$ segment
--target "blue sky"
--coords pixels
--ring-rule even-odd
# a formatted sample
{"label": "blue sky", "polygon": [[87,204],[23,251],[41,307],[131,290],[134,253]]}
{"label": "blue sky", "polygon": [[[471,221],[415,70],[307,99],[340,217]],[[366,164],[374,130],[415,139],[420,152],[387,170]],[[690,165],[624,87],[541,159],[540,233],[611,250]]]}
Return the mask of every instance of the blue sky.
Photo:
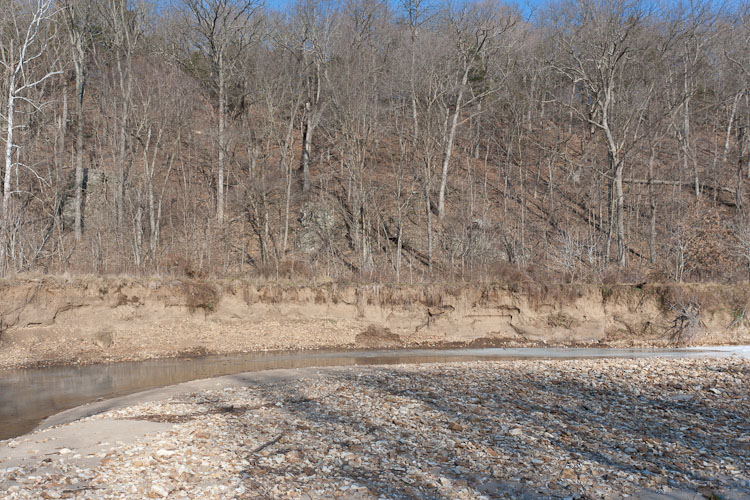
{"label": "blue sky", "polygon": [[[680,4],[688,6],[692,3],[700,3],[707,1],[713,4],[716,8],[723,6],[727,10],[733,10],[747,0],[644,0],[647,2],[652,1],[656,5],[668,6]],[[506,0],[506,3],[517,5],[526,16],[533,16],[533,13],[539,10],[552,1],[557,0]],[[263,0],[266,6],[274,10],[283,11],[289,6],[294,4],[296,0]],[[153,0],[164,6],[168,5],[173,2],[178,4],[181,0]],[[388,0],[394,9],[401,10],[400,4],[400,0]],[[436,3],[440,3],[445,1],[458,2],[469,2],[473,0],[432,0]],[[332,0],[333,2],[346,0]]]}
{"label": "blue sky", "polygon": [[[524,13],[528,14],[547,3],[547,0],[517,0],[513,1],[508,1],[504,3],[516,4]],[[265,0],[265,4],[266,6],[275,10],[283,10],[288,6],[293,4],[295,0]],[[389,0],[392,5],[397,9],[400,9],[399,2],[398,0]],[[444,0],[437,0],[437,2],[446,1]]]}

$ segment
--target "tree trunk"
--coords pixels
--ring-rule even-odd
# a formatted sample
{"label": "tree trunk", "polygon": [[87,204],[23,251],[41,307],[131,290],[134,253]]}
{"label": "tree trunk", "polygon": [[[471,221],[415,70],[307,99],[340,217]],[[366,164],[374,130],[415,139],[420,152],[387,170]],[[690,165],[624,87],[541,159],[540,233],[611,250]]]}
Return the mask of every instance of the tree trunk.
{"label": "tree trunk", "polygon": [[410,76],[411,98],[411,104],[413,132],[412,147],[416,149],[419,133],[419,127],[417,103],[417,95],[415,82],[416,76],[415,72],[416,62],[416,44],[418,31],[416,26],[412,26],[411,43],[411,59]]}
{"label": "tree trunk", "polygon": [[129,108],[132,82],[131,71],[128,71],[127,78],[124,77],[119,57],[117,63],[119,75],[121,91],[123,95],[123,100],[119,128],[119,139],[118,176],[118,182],[116,200],[117,221],[118,233],[122,226],[124,219],[125,191],[125,184],[127,176],[126,170],[127,154],[126,144],[127,138],[127,121],[129,113]]}
{"label": "tree trunk", "polygon": [[[615,209],[614,179],[610,179],[608,182],[608,197],[607,199],[608,203],[607,207],[608,225],[606,246],[605,255],[605,260],[608,266],[611,259],[611,244],[614,232],[615,222],[613,222]],[[610,163],[612,161],[610,157]],[[612,170],[610,166],[610,171]]]}
{"label": "tree trunk", "polygon": [[[146,163],[146,183],[149,223],[149,257],[153,266],[156,258],[158,232],[156,207],[153,182],[156,163],[160,147],[161,137],[162,132],[159,130],[152,154],[150,163],[149,164],[148,150],[144,148],[144,160]],[[149,136],[147,142],[147,148],[151,141],[151,131],[149,131]]]}
{"label": "tree trunk", "polygon": [[403,243],[402,239],[403,235],[403,225],[401,215],[399,215],[398,226],[397,240],[396,257],[396,282],[400,284],[400,277],[402,254],[402,247]]}
{"label": "tree trunk", "polygon": [[282,163],[287,179],[285,192],[284,225],[283,251],[285,256],[288,248],[288,241],[290,214],[291,192],[293,168],[292,167],[292,142],[295,118],[294,113],[289,121],[286,133],[282,147]]}
{"label": "tree trunk", "polygon": [[149,221],[150,236],[149,245],[149,256],[153,266],[155,262],[157,242],[158,235],[156,215],[156,209],[153,186],[153,176],[148,179],[147,193],[148,199]]}
{"label": "tree trunk", "polygon": [[[746,145],[748,150],[750,147],[750,134],[747,134],[747,126],[743,125],[744,126],[738,127],[738,161],[739,169],[742,170],[743,168],[743,163],[745,160]],[[750,161],[747,162],[748,167],[746,170],[746,178],[750,181]]]}
{"label": "tree trunk", "polygon": [[226,103],[224,66],[223,55],[219,53],[218,64],[218,80],[219,78],[218,93],[219,106],[218,115],[218,138],[217,181],[217,222],[222,225],[224,221],[224,159],[226,143],[225,140],[225,119]]}
{"label": "tree trunk", "polygon": [[[263,196],[263,242],[264,254],[265,256],[263,260],[264,265],[268,264],[270,252],[269,253],[270,230],[269,213],[266,194],[264,189]],[[276,267],[278,267],[278,260],[276,260]]]}
{"label": "tree trunk", "polygon": [[428,256],[428,269],[431,276],[433,267],[433,248],[432,225],[432,210],[430,194],[430,161],[426,159],[425,166],[425,185],[424,183],[425,195],[426,221]]}
{"label": "tree trunk", "polygon": [[619,155],[619,149],[615,140],[609,124],[609,107],[612,101],[612,89],[608,88],[604,101],[601,106],[602,115],[600,125],[605,135],[608,151],[609,170],[613,173],[613,178],[611,183],[610,214],[610,226],[607,247],[607,256],[609,261],[609,245],[611,240],[612,228],[612,212],[614,212],[615,225],[614,226],[617,232],[617,261],[619,266],[622,267],[626,264],[626,248],[624,223],[623,163]]}
{"label": "tree trunk", "polygon": [[84,56],[82,46],[82,42],[79,38],[76,42],[76,59],[75,63],[76,79],[76,115],[77,119],[76,136],[75,179],[75,237],[76,241],[80,241],[83,229],[83,215],[82,211],[83,195],[83,105],[86,83],[86,74],[84,66]]}
{"label": "tree trunk", "polygon": [[653,182],[654,173],[653,171],[655,156],[655,149],[652,148],[648,166],[648,188],[649,196],[650,218],[649,249],[649,260],[652,265],[656,262],[656,203]]}
{"label": "tree trunk", "polygon": [[[9,87],[8,96],[7,119],[7,128],[5,154],[5,168],[3,184],[3,197],[2,206],[3,230],[7,230],[9,220],[9,206],[11,194],[11,187],[10,187],[13,162],[13,151],[14,129],[15,125],[14,121],[15,105],[15,78],[12,78]],[[3,241],[0,245],[5,246]]]}
{"label": "tree trunk", "polygon": [[0,275],[5,276],[8,265],[8,248],[11,244],[10,219],[9,209],[11,194],[11,176],[13,164],[14,117],[15,109],[15,76],[12,77],[9,89],[7,125],[7,130],[5,154],[5,170],[3,184],[2,219],[0,226]]}
{"label": "tree trunk", "polygon": [[136,200],[137,204],[136,212],[134,220],[134,260],[137,268],[141,268],[142,258],[143,232],[143,223],[142,218],[143,214],[142,205],[142,192],[140,187],[137,192],[137,196]]}
{"label": "tree trunk", "polygon": [[438,198],[438,217],[443,220],[445,213],[445,194],[447,182],[448,171],[460,112],[464,90],[467,83],[470,66],[466,65],[462,78],[458,94],[456,99],[456,103],[446,141],[443,156],[442,164],[441,181]]}
{"label": "tree trunk", "polygon": [[304,193],[308,192],[310,186],[309,175],[309,170],[311,155],[311,147],[313,128],[311,106],[310,102],[305,102],[305,118],[303,126],[303,135],[302,168],[302,189]]}
{"label": "tree trunk", "polygon": [[738,158],[737,173],[736,204],[739,212],[743,213],[743,193],[742,189],[743,181],[743,171],[744,167],[743,163],[744,155],[745,127],[738,127],[738,145],[739,153]]}
{"label": "tree trunk", "polygon": [[53,230],[59,231],[62,225],[61,220],[61,214],[65,197],[65,187],[63,181],[64,177],[63,172],[66,156],[66,138],[68,115],[68,89],[67,78],[63,78],[62,103],[62,112],[58,124],[58,140],[55,149],[55,184],[57,187],[55,197],[54,213],[53,220],[54,226]]}
{"label": "tree trunk", "polygon": [[[700,197],[700,185],[697,162],[691,143],[690,117],[689,112],[690,97],[687,97],[684,104],[683,128],[684,140],[683,139],[684,161],[685,169],[688,170],[688,160],[692,163],[693,178],[694,184],[694,190],[696,198]],[[685,87],[685,91],[688,91],[686,80]]]}
{"label": "tree trunk", "polygon": [[412,87],[411,106],[412,110],[413,132],[412,147],[416,150],[418,140],[419,132],[418,112],[417,107],[416,91],[412,83]]}
{"label": "tree trunk", "polygon": [[624,205],[623,182],[623,165],[621,161],[615,159],[617,166],[615,170],[614,186],[615,184],[616,207],[617,239],[618,247],[618,265],[623,268],[626,264],[626,259],[627,255],[626,250],[624,224]]}

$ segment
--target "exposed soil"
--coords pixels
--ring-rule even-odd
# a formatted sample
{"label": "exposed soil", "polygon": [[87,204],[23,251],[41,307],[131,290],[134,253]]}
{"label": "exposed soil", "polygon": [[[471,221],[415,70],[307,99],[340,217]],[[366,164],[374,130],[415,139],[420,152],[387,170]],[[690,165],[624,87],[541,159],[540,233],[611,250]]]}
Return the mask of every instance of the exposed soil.
{"label": "exposed soil", "polygon": [[680,344],[710,345],[750,343],[750,321],[746,316],[750,302],[750,288],[746,285],[623,285],[619,286],[514,284],[506,285],[353,286],[336,284],[257,284],[241,281],[199,281],[87,277],[74,279],[47,277],[0,282],[0,369],[57,364],[82,364],[166,357],[237,353],[266,350],[416,347],[562,346],[659,347]]}
{"label": "exposed soil", "polygon": [[391,332],[389,328],[373,325],[369,325],[363,332],[356,335],[355,342],[358,346],[374,348],[395,347],[399,347],[403,345],[401,338],[397,335]]}

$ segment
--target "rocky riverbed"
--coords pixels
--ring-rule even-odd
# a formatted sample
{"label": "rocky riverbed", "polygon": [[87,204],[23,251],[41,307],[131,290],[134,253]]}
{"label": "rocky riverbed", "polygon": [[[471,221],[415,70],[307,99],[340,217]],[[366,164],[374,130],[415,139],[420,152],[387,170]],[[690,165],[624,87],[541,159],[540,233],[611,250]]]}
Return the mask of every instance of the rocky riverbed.
{"label": "rocky riverbed", "polygon": [[0,443],[0,491],[3,498],[218,498],[378,499],[383,498],[464,499],[495,498],[750,498],[750,359],[656,359],[623,359],[477,362],[386,367],[307,370],[299,377],[286,377],[270,383],[225,385],[211,390],[185,392],[163,400],[114,409],[74,422]]}

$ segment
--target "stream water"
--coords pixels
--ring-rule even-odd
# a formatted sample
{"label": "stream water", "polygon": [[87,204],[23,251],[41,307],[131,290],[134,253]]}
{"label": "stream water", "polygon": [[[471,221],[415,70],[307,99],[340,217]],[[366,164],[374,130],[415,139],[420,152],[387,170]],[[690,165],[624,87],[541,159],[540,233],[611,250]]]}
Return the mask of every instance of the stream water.
{"label": "stream water", "polygon": [[560,359],[622,357],[628,358],[663,357],[750,356],[750,346],[689,349],[599,349],[508,348],[437,350],[394,350],[335,352],[315,351],[267,352],[228,356],[213,356],[190,359],[166,359],[93,365],[0,371],[0,440],[18,436],[34,429],[44,418],[73,407],[99,400],[113,398],[146,390],[199,379],[263,370],[333,366],[370,365],[513,359]]}

